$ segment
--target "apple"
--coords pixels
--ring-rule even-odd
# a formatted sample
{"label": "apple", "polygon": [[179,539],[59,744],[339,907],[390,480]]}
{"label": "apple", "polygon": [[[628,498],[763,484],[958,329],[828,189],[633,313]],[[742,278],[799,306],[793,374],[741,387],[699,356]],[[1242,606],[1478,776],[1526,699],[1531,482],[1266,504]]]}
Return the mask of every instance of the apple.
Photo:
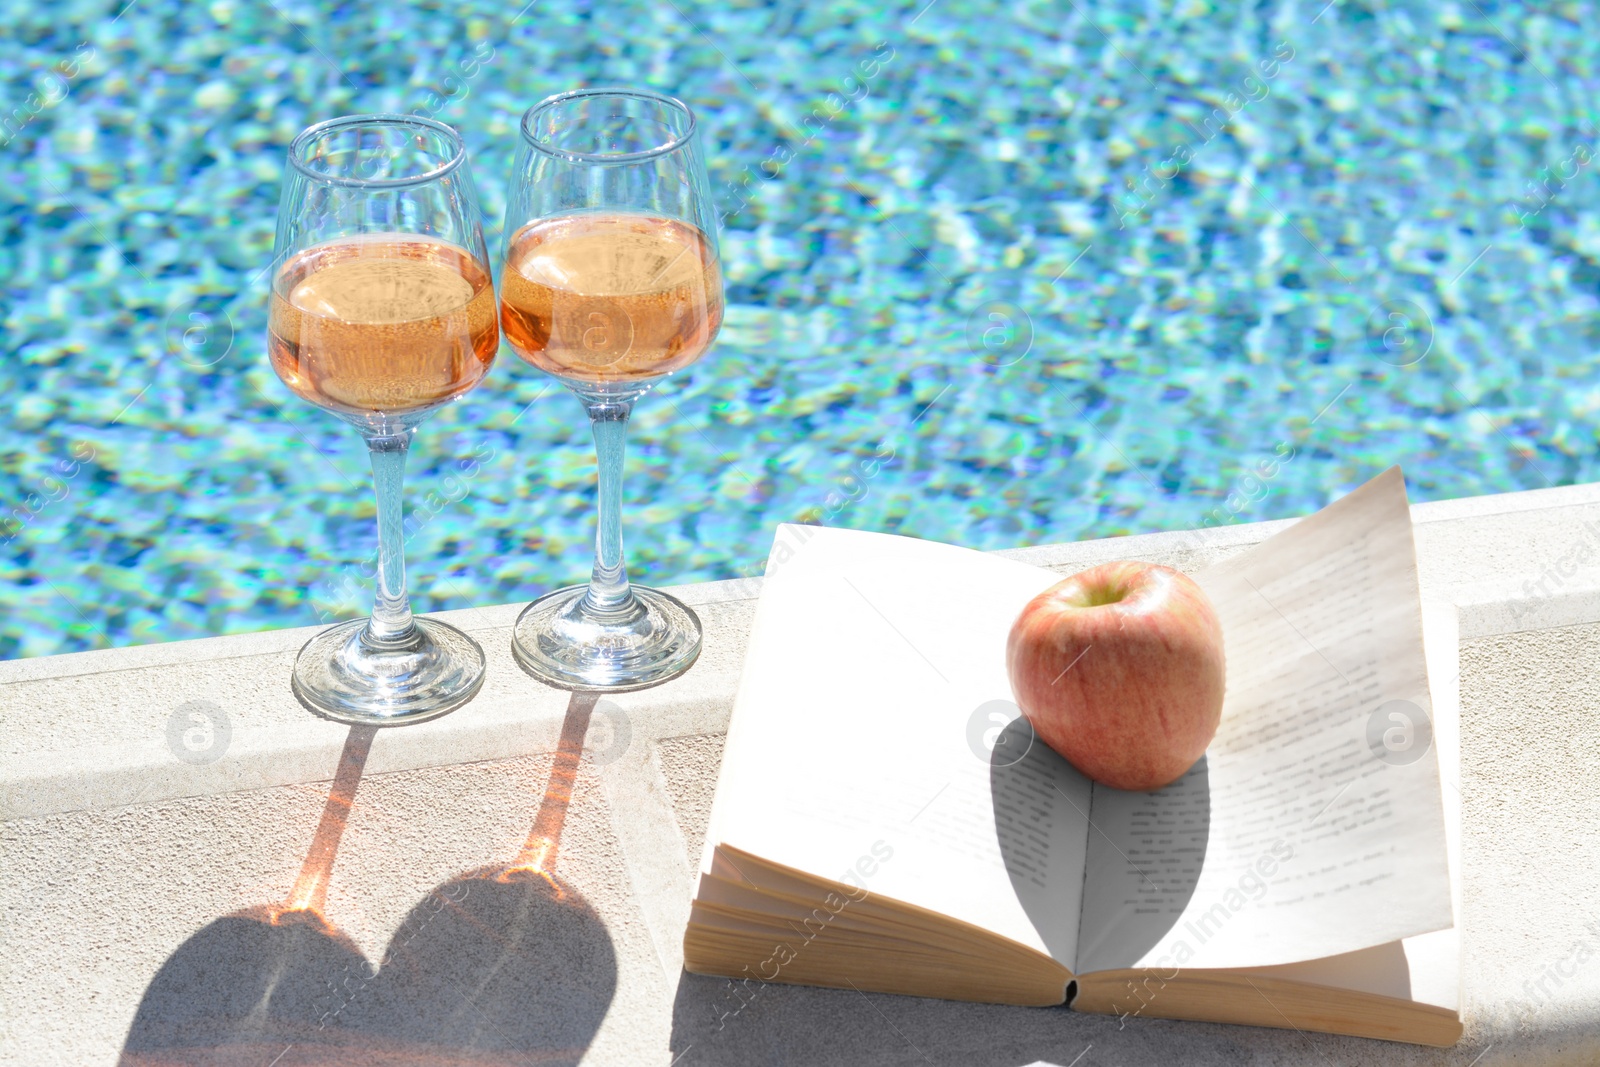
{"label": "apple", "polygon": [[1201,756],[1218,728],[1225,688],[1224,644],[1220,620],[1205,593],[1191,578],[1170,567],[1142,562],[1122,561],[1101,564],[1063,580],[1032,599],[1014,622],[1007,641],[1007,668],[1016,701],[1038,737],[1092,780],[1120,790],[1156,790],[1180,778]]}

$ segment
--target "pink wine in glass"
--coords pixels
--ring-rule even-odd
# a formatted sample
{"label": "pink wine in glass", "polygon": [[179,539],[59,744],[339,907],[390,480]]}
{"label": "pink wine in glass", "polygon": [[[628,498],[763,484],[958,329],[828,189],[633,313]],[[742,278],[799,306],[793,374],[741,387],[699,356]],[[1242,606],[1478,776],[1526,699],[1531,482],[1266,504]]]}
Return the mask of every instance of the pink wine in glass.
{"label": "pink wine in glass", "polygon": [[455,245],[419,235],[378,233],[337,240],[309,248],[289,260],[274,282],[269,318],[269,347],[272,364],[283,381],[300,397],[325,409],[359,415],[374,412],[401,414],[434,408],[472,389],[488,371],[498,345],[495,299],[489,271],[473,256]]}
{"label": "pink wine in glass", "polygon": [[502,285],[502,319],[507,339],[524,361],[563,379],[592,382],[647,381],[676,371],[698,360],[717,334],[722,318],[722,285],[716,255],[701,230],[686,222],[643,215],[593,213],[542,219],[525,226],[511,238]]}

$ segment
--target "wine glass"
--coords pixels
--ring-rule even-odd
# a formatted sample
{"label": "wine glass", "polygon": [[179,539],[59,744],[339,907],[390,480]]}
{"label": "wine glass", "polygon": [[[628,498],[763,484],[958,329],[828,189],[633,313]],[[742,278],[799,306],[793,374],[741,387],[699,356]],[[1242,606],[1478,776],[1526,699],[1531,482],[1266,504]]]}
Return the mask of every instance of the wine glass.
{"label": "wine glass", "polygon": [[495,299],[477,201],[461,137],[452,127],[428,119],[398,115],[357,115],[326,121],[303,130],[291,143],[277,225],[268,343],[273,369],[294,394],[352,424],[368,445],[376,490],[378,542],[375,603],[370,618],[330,627],[307,642],[295,662],[291,688],[304,706],[327,718],[358,725],[398,725],[438,717],[475,696],[484,678],[485,654],[472,638],[443,622],[412,616],[406,591],[402,491],[404,467],[413,432],[435,410],[479,384],[493,361],[499,338]]}
{"label": "wine glass", "polygon": [[508,201],[501,309],[506,340],[524,360],[560,380],[583,404],[590,418],[598,459],[598,525],[591,582],[557,590],[529,604],[513,629],[513,654],[524,670],[550,685],[571,690],[625,691],[657,684],[688,670],[700,652],[702,626],[692,610],[671,596],[629,583],[624,561],[619,511],[626,425],[636,400],[664,377],[696,361],[710,346],[721,324],[723,303],[716,225],[693,114],[681,101],[646,90],[593,88],[555,95],[527,110]]}

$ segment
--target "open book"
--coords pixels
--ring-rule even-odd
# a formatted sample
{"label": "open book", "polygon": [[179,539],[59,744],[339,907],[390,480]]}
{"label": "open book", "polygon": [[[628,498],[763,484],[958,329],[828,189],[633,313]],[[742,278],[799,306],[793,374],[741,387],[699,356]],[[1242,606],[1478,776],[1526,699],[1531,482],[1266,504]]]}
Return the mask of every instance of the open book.
{"label": "open book", "polygon": [[1010,625],[1024,604],[1061,575],[981,553],[889,535],[790,526],[779,529],[732,718],[684,949],[687,969],[697,973],[988,1002],[1329,1031],[1443,1046],[1459,1039],[1458,968],[1451,871],[1458,862],[1456,639],[1454,609],[1422,610],[1404,481],[1397,467],[1261,545],[1197,575],[1224,623],[1228,679],[1222,724],[1206,755],[1178,782],[1153,794],[1095,786],[1034,737],[1013,702],[1002,655]]}

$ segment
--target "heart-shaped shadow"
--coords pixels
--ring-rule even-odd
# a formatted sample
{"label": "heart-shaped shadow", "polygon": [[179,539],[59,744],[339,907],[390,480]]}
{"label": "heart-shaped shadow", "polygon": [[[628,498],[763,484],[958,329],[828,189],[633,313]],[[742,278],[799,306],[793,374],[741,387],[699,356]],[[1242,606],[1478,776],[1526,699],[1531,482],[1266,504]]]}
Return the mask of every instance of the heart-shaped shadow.
{"label": "heart-shaped shadow", "polygon": [[518,1063],[577,1064],[610,1006],[616,987],[616,955],[605,925],[583,896],[553,873],[555,853],[594,698],[575,696],[563,729],[562,742],[529,844],[513,865],[470,871],[436,888],[406,916],[377,967],[321,915],[326,882],[373,733],[352,731],[311,852],[287,904],[248,910],[214,920],[182,944],[156,973],[142,999],[123,1049],[123,1067],[346,1065],[360,1067],[505,1064],[511,1054]]}
{"label": "heart-shaped shadow", "polygon": [[125,1046],[123,1063],[180,1064],[268,1062],[288,1045],[319,1042],[341,975],[369,975],[368,963],[354,944],[311,911],[285,911],[264,907],[217,918],[184,942],[155,975],[142,999]]}
{"label": "heart-shaped shadow", "polygon": [[240,1065],[286,1067],[297,1064],[501,1064],[513,1052],[521,1063],[577,1064],[597,1030],[615,992],[616,962],[610,938],[599,916],[575,890],[542,877],[498,874],[464,876],[432,891],[405,919],[376,970],[347,939],[310,912],[235,914],[215,920],[185,942],[155,975],[141,1002],[124,1049],[125,1065]]}
{"label": "heart-shaped shadow", "polygon": [[616,963],[612,944],[601,918],[575,890],[541,873],[515,869],[478,872],[448,883],[415,909],[401,926],[372,986],[353,997],[340,1016],[346,1031],[415,1048],[534,1053],[539,1063],[576,1063],[587,1048],[612,1000],[616,984]]}

